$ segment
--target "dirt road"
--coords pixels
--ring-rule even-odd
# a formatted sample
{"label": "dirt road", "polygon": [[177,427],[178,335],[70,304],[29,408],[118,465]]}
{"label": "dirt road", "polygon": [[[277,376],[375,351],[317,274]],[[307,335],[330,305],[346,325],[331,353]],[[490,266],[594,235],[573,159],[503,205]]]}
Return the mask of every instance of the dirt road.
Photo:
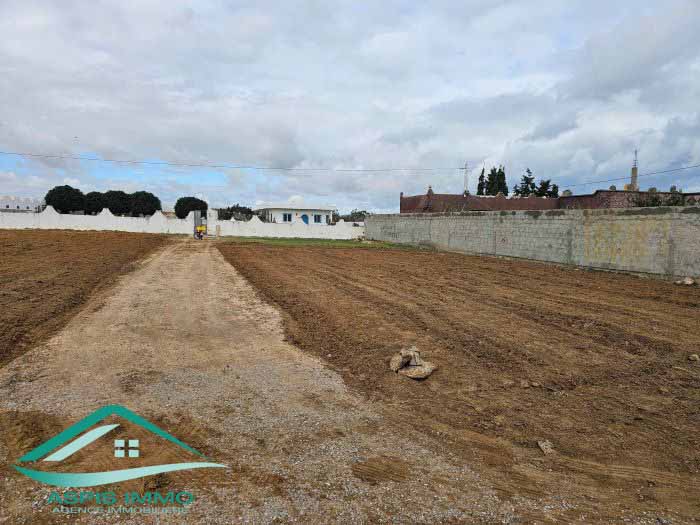
{"label": "dirt road", "polygon": [[[570,507],[558,497],[542,500],[503,501],[469,466],[442,449],[440,440],[394,427],[381,408],[348,390],[339,375],[325,367],[319,360],[284,342],[280,314],[257,297],[254,291],[209,242],[179,241],[162,248],[110,289],[97,296],[56,336],[0,369],[0,454],[2,462],[0,523],[66,522],[67,517],[53,515],[46,499],[50,489],[17,474],[9,466],[32,447],[103,405],[120,404],[163,426],[168,431],[230,468],[166,474],[137,486],[134,481],[123,485],[131,489],[191,490],[197,498],[184,520],[193,523],[272,522],[373,522],[393,520],[400,522],[510,522],[518,516],[559,516]],[[68,521],[89,522],[115,521],[102,516],[74,515]],[[160,523],[182,523],[183,517],[160,517]],[[135,515],[134,524],[158,519]],[[146,459],[152,449],[144,449]]]}

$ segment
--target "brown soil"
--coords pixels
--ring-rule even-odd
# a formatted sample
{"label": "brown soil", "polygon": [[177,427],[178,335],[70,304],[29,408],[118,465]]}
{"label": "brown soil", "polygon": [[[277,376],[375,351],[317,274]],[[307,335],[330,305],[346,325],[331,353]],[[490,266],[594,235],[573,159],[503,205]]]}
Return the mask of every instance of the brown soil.
{"label": "brown soil", "polygon": [[[283,310],[288,340],[325,360],[349,384],[395,415],[395,423],[441,439],[449,453],[484,466],[481,474],[490,478],[502,497],[553,495],[587,501],[601,513],[597,518],[620,519],[619,508],[654,518],[667,510],[678,512],[676,519],[691,521],[700,515],[697,493],[700,489],[700,364],[687,358],[700,350],[700,288],[674,285],[664,281],[511,260],[427,252],[219,244],[222,254],[268,299]],[[388,360],[394,351],[414,343],[439,369],[426,381],[416,382],[388,371]],[[545,456],[537,446],[537,440],[550,440],[556,452]],[[373,467],[355,467],[372,473]]]}
{"label": "brown soil", "polygon": [[[698,363],[687,359],[699,350],[698,289],[619,275],[587,272],[530,263],[426,252],[233,245],[185,240],[167,243],[111,285],[96,289],[60,330],[31,347],[0,369],[0,523],[66,522],[46,500],[50,489],[21,475],[11,467],[23,453],[99,407],[117,403],[132,409],[228,468],[176,472],[109,486],[115,490],[193,490],[198,500],[185,517],[124,517],[121,521],[135,523],[337,522],[348,523],[527,523],[531,522],[690,523],[698,520]],[[420,383],[389,372],[388,360],[394,350],[414,343],[440,369]],[[114,460],[109,435],[61,465],[41,469],[111,470],[125,464]],[[142,440],[142,465],[182,460],[186,457],[125,423],[112,434]],[[22,261],[28,298],[57,292],[41,289],[39,273],[18,251],[6,261]],[[77,254],[82,233],[22,232],[20,236],[57,235],[56,249]],[[90,282],[101,266],[75,269],[92,249],[86,245],[79,257],[66,261],[61,270]],[[71,515],[74,523],[114,522],[107,517]],[[36,333],[47,335],[52,318],[35,322]],[[536,441],[550,440],[555,452],[544,455]],[[103,243],[104,259],[115,259],[111,247]],[[277,310],[261,300],[261,295],[280,306]],[[116,238],[149,237],[99,233]]]}
{"label": "brown soil", "polygon": [[[111,287],[94,295],[71,321],[49,340],[30,349],[0,369],[0,523],[216,523],[511,523],[519,519],[568,516],[570,508],[557,499],[541,498],[519,501],[516,519],[510,502],[501,499],[490,483],[482,481],[469,465],[443,448],[442,440],[393,423],[391,416],[347,387],[341,377],[317,358],[285,342],[281,316],[275,308],[263,302],[246,280],[228,263],[212,243],[186,239],[166,245]],[[124,405],[228,468],[189,470],[97,487],[120,494],[127,490],[191,491],[197,498],[186,515],[54,515],[56,507],[47,497],[52,488],[30,480],[11,467],[35,445],[108,403]],[[27,463],[38,470],[100,471],[187,460],[178,449],[116,418],[104,421],[125,424],[58,464]],[[115,460],[111,440],[115,437],[140,439],[140,458]]]}
{"label": "brown soil", "polygon": [[110,284],[115,277],[131,269],[134,263],[168,240],[165,236],[107,232],[50,231],[20,231],[0,230],[0,257],[2,261],[0,268],[0,366],[15,358],[33,345],[44,340],[67,322],[97,287]]}

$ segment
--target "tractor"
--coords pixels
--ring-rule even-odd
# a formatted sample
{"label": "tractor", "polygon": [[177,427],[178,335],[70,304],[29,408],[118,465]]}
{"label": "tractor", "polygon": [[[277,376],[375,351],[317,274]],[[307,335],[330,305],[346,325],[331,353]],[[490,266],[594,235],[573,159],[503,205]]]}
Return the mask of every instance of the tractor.
{"label": "tractor", "polygon": [[194,238],[198,240],[202,240],[207,232],[207,223],[206,214],[200,210],[194,210]]}

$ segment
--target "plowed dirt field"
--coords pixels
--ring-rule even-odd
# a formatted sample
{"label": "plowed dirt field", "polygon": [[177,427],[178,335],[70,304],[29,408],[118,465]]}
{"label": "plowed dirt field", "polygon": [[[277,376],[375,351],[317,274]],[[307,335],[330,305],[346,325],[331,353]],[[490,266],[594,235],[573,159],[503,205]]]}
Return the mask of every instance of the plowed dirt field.
{"label": "plowed dirt field", "polygon": [[77,312],[78,308],[97,287],[109,285],[115,277],[131,269],[134,263],[167,241],[165,236],[108,232],[46,231],[22,231],[0,230],[0,349],[0,366],[19,355],[32,345],[43,340],[62,326]]}
{"label": "plowed dirt field", "polygon": [[[614,505],[653,517],[670,508],[689,519],[700,516],[700,363],[688,359],[700,350],[700,289],[626,275],[586,271],[535,263],[434,252],[282,246],[225,243],[218,246],[226,259],[284,314],[286,336],[292,343],[320,357],[343,376],[345,382],[388,409],[396,423],[442,439],[446,451],[484,468],[479,473],[490,479],[504,497],[577,494],[603,513]],[[413,344],[440,369],[427,380],[419,383],[392,373],[387,362],[394,351]],[[550,440],[555,452],[544,455],[536,442]],[[610,511],[609,519],[620,519],[619,511]]]}
{"label": "plowed dirt field", "polygon": [[[1,319],[6,362],[0,372],[0,522],[19,523],[193,523],[635,523],[697,523],[699,515],[700,362],[688,358],[700,352],[699,289],[655,280],[517,261],[475,257],[347,242],[266,241],[261,244],[108,233],[0,232],[3,259]],[[133,491],[192,491],[197,500],[180,514],[64,514],[47,495],[54,487],[38,482],[14,468],[19,464],[47,472],[102,473],[189,460],[190,456],[121,417],[107,420],[118,427],[58,463],[22,462],[21,456],[98,409],[117,404],[157,424],[224,467],[184,470],[102,485],[120,497]],[[389,371],[388,360],[396,350],[415,344],[439,370],[420,383]],[[113,450],[116,437],[142,440],[139,456],[119,459]]]}

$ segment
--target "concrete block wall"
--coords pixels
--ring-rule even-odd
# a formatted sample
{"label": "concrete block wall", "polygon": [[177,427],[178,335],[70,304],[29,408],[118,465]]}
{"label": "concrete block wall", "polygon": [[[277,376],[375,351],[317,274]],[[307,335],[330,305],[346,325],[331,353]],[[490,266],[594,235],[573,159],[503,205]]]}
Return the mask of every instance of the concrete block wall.
{"label": "concrete block wall", "polygon": [[440,249],[469,253],[515,257],[597,268],[676,276],[700,276],[700,207],[632,208],[622,209],[471,212],[435,214],[372,215],[365,221],[366,237],[370,239],[421,245],[429,245]]}

